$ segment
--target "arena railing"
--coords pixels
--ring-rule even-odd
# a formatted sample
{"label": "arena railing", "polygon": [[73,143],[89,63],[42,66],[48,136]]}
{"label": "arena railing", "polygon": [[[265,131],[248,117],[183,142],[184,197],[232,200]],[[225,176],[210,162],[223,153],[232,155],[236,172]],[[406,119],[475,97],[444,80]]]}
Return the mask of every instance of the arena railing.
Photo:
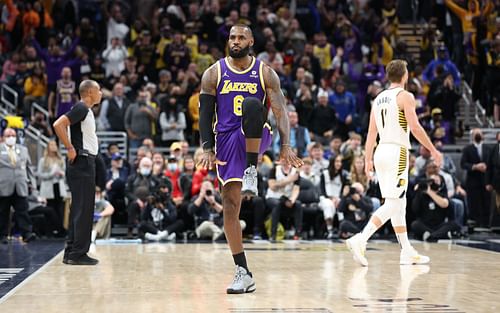
{"label": "arena railing", "polygon": [[0,95],[1,101],[5,108],[9,113],[16,112],[18,104],[18,101],[19,97],[17,92],[6,84],[2,84],[1,86]]}

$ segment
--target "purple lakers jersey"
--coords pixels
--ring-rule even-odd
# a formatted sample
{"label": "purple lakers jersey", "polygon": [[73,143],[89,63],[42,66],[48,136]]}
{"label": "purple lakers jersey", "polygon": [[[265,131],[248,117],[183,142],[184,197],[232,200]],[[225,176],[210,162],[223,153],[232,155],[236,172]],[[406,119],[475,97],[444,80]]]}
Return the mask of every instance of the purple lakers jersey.
{"label": "purple lakers jersey", "polygon": [[228,63],[227,58],[221,59],[217,62],[217,70],[218,74],[216,100],[216,118],[214,126],[215,133],[231,131],[241,127],[242,113],[242,104],[244,99],[248,97],[255,97],[264,103],[265,99],[265,90],[263,74],[263,63],[259,60],[253,57],[252,62],[249,68],[243,71],[238,71],[232,68]]}

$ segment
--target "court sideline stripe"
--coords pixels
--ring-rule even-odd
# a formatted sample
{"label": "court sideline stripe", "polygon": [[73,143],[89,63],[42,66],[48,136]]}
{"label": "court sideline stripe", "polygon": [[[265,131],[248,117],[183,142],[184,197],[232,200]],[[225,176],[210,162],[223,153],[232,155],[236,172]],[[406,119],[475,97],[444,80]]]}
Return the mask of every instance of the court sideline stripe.
{"label": "court sideline stripe", "polygon": [[52,263],[56,260],[55,259],[65,250],[62,250],[62,251],[58,253],[51,259],[34,272],[25,279],[20,283],[4,295],[4,296],[0,298],[0,305],[2,304],[19,289],[21,288],[35,277],[47,267]]}

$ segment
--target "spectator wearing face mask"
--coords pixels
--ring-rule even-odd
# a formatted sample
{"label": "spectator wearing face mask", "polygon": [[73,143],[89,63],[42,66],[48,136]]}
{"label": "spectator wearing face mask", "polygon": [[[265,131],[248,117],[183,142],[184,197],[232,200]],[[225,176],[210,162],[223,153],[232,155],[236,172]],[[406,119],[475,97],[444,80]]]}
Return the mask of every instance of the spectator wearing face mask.
{"label": "spectator wearing face mask", "polygon": [[147,157],[143,157],[139,163],[139,168],[138,166],[137,172],[129,176],[127,183],[126,190],[126,195],[130,202],[137,200],[136,192],[139,187],[145,187],[152,194],[158,190],[160,182],[152,173],[152,166],[153,164],[151,159]]}
{"label": "spectator wearing face mask", "polygon": [[463,150],[460,164],[461,164],[462,169],[466,171],[465,189],[467,193],[467,198],[470,209],[469,219],[474,220],[479,227],[489,227],[489,210],[490,206],[489,201],[490,197],[490,193],[486,188],[486,173],[488,169],[487,163],[490,155],[490,150],[488,146],[483,143],[483,136],[482,131],[478,128],[472,129],[472,135],[473,143],[466,146]]}
{"label": "spectator wearing face mask", "polygon": [[178,165],[177,159],[171,155],[168,159],[167,167],[163,175],[168,178],[172,184],[172,196],[173,200],[176,205],[180,205],[183,199],[183,195],[182,191],[180,187],[180,183],[181,171]]}
{"label": "spectator wearing face mask", "polygon": [[17,136],[15,130],[11,128],[5,128],[3,135],[3,142],[0,146],[0,242],[7,243],[8,228],[7,227],[10,216],[10,209],[13,205],[15,212],[15,218],[17,227],[21,232],[24,242],[28,242],[37,238],[32,232],[31,220],[28,214],[28,205],[27,198],[29,190],[28,182],[33,181],[33,175],[31,171],[31,161],[26,147],[15,143]]}

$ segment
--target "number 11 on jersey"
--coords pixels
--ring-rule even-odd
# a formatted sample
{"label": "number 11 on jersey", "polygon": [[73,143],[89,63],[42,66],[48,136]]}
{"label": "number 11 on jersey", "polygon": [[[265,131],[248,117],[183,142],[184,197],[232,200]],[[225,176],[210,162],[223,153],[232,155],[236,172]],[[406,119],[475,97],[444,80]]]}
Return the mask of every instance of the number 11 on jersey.
{"label": "number 11 on jersey", "polygon": [[386,127],[385,126],[385,118],[387,114],[387,109],[385,108],[386,109],[381,109],[380,114],[381,114],[382,128]]}

